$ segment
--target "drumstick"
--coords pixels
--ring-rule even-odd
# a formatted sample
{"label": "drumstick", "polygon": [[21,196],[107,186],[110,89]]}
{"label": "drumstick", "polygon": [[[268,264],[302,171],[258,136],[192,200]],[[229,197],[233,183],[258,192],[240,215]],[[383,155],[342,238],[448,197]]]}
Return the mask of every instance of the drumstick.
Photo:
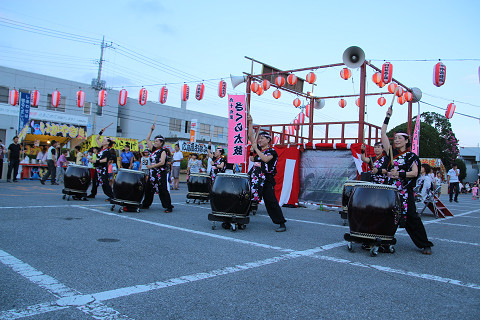
{"label": "drumstick", "polygon": [[112,122],[112,123],[108,125],[103,129],[106,129],[114,123]]}
{"label": "drumstick", "polygon": [[154,120],[153,123],[155,125],[157,115],[155,114]]}

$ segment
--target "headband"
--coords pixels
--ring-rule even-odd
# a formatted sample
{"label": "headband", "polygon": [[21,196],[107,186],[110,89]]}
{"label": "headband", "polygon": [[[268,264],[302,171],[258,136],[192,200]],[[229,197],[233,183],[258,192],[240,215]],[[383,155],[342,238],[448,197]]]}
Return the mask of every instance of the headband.
{"label": "headband", "polygon": [[260,134],[259,132],[259,137],[261,135],[265,137],[266,138],[271,140],[271,136],[266,132],[261,132]]}
{"label": "headband", "polygon": [[399,132],[401,133],[397,133],[394,135],[399,135],[404,136],[408,138],[409,138],[409,135],[405,133]]}

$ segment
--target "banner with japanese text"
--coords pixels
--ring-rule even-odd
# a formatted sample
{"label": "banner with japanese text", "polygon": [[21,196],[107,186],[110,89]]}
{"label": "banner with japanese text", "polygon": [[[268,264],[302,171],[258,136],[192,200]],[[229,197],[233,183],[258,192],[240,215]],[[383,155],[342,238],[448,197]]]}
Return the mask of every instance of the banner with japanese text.
{"label": "banner with japanese text", "polygon": [[419,144],[420,126],[420,113],[417,117],[414,131],[413,135],[412,152],[416,154],[417,155],[419,155]]}
{"label": "banner with japanese text", "polygon": [[67,138],[86,139],[86,127],[77,125],[57,123],[43,120],[30,120],[29,123],[28,134],[39,135],[44,135],[57,136]]}
{"label": "banner with japanese text", "polygon": [[245,157],[246,151],[246,102],[245,95],[228,95],[228,135],[227,158],[228,163],[245,163],[246,159]]}
{"label": "banner with japanese text", "polygon": [[20,101],[19,116],[19,120],[18,131],[21,131],[29,121],[31,102],[31,97],[30,93],[22,92],[20,92]]}
{"label": "banner with japanese text", "polygon": [[196,142],[196,138],[197,124],[198,120],[196,119],[192,119],[191,123],[190,138],[190,143],[194,143]]}

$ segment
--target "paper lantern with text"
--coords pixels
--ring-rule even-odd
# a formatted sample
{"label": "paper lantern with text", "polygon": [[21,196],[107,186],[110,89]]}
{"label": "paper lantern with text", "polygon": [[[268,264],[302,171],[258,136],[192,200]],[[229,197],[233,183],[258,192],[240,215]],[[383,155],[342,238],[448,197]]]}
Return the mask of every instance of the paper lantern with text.
{"label": "paper lantern with text", "polygon": [[456,107],[454,103],[450,103],[449,105],[448,103],[447,109],[445,113],[445,117],[448,119],[451,119],[453,117],[455,110]]}
{"label": "paper lantern with text", "polygon": [[400,95],[397,99],[398,103],[402,105],[406,102],[406,101],[403,95],[401,97]]}
{"label": "paper lantern with text", "polygon": [[273,93],[273,97],[276,99],[279,99],[281,95],[281,91],[277,89],[277,91],[276,89]]}
{"label": "paper lantern with text", "polygon": [[407,102],[408,102],[412,101],[413,97],[413,94],[411,92],[407,91],[404,93],[404,97]]}
{"label": "paper lantern with text", "polygon": [[306,81],[311,84],[315,83],[316,79],[316,77],[315,73],[311,72],[309,73],[308,73],[306,77]]}
{"label": "paper lantern with text", "polygon": [[119,105],[121,106],[125,106],[127,102],[127,91],[126,89],[122,89],[121,91],[120,89],[119,96]]}
{"label": "paper lantern with text", "polygon": [[275,84],[280,87],[284,86],[285,84],[285,78],[281,76],[277,76],[275,80]]}
{"label": "paper lantern with text", "polygon": [[147,100],[148,93],[147,89],[143,88],[142,87],[139,93],[139,104],[143,106],[144,105],[146,104]]}
{"label": "paper lantern with text", "polygon": [[18,101],[18,91],[15,89],[9,91],[9,104],[11,104],[13,106],[17,105]]}
{"label": "paper lantern with text", "polygon": [[56,108],[59,106],[61,95],[59,91],[57,90],[55,90],[52,94],[51,101],[51,105]]}
{"label": "paper lantern with text", "polygon": [[36,107],[38,107],[40,96],[39,91],[37,90],[33,90],[31,93],[31,106]]}
{"label": "paper lantern with text", "polygon": [[224,80],[221,80],[219,83],[218,95],[221,99],[222,98],[226,96],[227,84]]}
{"label": "paper lantern with text", "polygon": [[388,85],[388,91],[393,94],[395,91],[397,87],[397,84],[396,83],[392,83]]}
{"label": "paper lantern with text", "polygon": [[446,78],[446,67],[443,63],[439,62],[434,66],[433,75],[433,84],[438,87],[442,86],[445,82]]}
{"label": "paper lantern with text", "polygon": [[182,101],[188,101],[189,97],[189,86],[187,84],[183,84],[181,88],[181,97]]}
{"label": "paper lantern with text", "polygon": [[159,96],[159,101],[161,104],[165,104],[167,100],[168,94],[168,88],[165,86],[163,86],[160,91]]}
{"label": "paper lantern with text", "polygon": [[250,86],[251,91],[255,93],[257,92],[260,87],[260,85],[256,82],[252,82]]}
{"label": "paper lantern with text", "polygon": [[293,104],[297,109],[301,104],[301,100],[298,98],[297,98],[293,100]]}
{"label": "paper lantern with text", "polygon": [[344,68],[340,71],[340,75],[342,79],[347,80],[351,77],[352,72],[348,68]]}
{"label": "paper lantern with text", "polygon": [[196,90],[195,98],[199,101],[203,99],[205,87],[203,83],[201,83],[197,85]]}
{"label": "paper lantern with text", "polygon": [[387,84],[392,80],[393,72],[393,66],[391,63],[387,62],[383,64],[382,69],[382,78],[381,78],[384,83]]}
{"label": "paper lantern with text", "polygon": [[290,74],[289,76],[288,74],[287,81],[288,84],[293,86],[294,85],[297,83],[297,78],[294,74]]}
{"label": "paper lantern with text", "polygon": [[77,107],[81,108],[84,107],[85,99],[85,92],[81,90],[79,90],[76,94],[76,103]]}
{"label": "paper lantern with text", "polygon": [[103,89],[99,91],[98,96],[98,100],[97,102],[98,106],[102,107],[106,106],[107,100],[107,91],[104,89]]}
{"label": "paper lantern with text", "polygon": [[377,73],[374,73],[372,77],[372,81],[376,84],[377,84],[382,81],[381,73],[379,72],[375,72]]}
{"label": "paper lantern with text", "polygon": [[386,104],[386,100],[383,96],[379,98],[378,99],[377,101],[380,106],[384,106]]}
{"label": "paper lantern with text", "polygon": [[266,91],[270,88],[271,85],[269,81],[265,79],[265,80],[262,81],[262,86],[265,92]]}
{"label": "paper lantern with text", "polygon": [[259,86],[258,90],[256,92],[257,95],[260,96],[264,93],[264,90],[262,86]]}
{"label": "paper lantern with text", "polygon": [[342,108],[344,108],[347,104],[346,100],[342,99],[340,99],[339,102],[339,106]]}

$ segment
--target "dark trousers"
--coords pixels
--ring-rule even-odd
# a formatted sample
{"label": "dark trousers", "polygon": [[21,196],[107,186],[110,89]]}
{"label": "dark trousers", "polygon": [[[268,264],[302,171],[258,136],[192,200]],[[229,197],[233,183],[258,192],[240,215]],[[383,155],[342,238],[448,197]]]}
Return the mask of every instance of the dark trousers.
{"label": "dark trousers", "polygon": [[418,248],[432,247],[433,243],[429,241],[426,232],[425,228],[421,219],[416,211],[415,201],[413,195],[413,193],[409,193],[408,202],[407,216],[405,228],[411,239]]}
{"label": "dark trousers", "polygon": [[[8,180],[12,179],[10,178],[13,170],[13,179],[14,181],[17,180],[18,171],[19,165],[19,159],[13,160],[11,159],[8,166],[7,176],[7,180]],[[3,163],[2,166],[3,168]]]}
{"label": "dark trousers", "polygon": [[[161,174],[159,190],[159,197],[162,204],[163,208],[168,209],[172,209],[173,207],[171,203],[171,198],[167,188],[167,172],[161,170]],[[151,206],[155,194],[155,190],[150,180],[146,184],[144,200],[143,199],[142,206],[146,208]]]}
{"label": "dark trousers", "polygon": [[455,194],[454,200],[456,201],[458,200],[459,188],[459,182],[449,183],[449,200],[452,201],[453,196],[454,192]]}
{"label": "dark trousers", "polygon": [[122,161],[121,166],[122,164],[122,168],[127,169],[129,169],[130,163],[123,163]]}
{"label": "dark trousers", "polygon": [[93,169],[92,186],[90,194],[93,196],[96,196],[97,192],[98,184],[99,184],[97,171],[94,169]]}
{"label": "dark trousers", "polygon": [[[0,180],[2,179],[3,171],[3,159],[4,158],[0,159]],[[0,152],[2,152],[1,150]]]}
{"label": "dark trousers", "polygon": [[51,176],[51,182],[52,184],[55,183],[56,175],[56,167],[53,160],[47,160],[47,172],[43,178],[42,179],[43,183],[44,182]]}
{"label": "dark trousers", "polygon": [[281,224],[286,222],[279,204],[275,194],[274,185],[270,181],[266,180],[263,187],[263,200],[265,204],[267,212],[272,220],[273,224]]}
{"label": "dark trousers", "polygon": [[102,181],[102,189],[105,195],[109,198],[114,198],[113,190],[112,189],[110,185],[108,177],[108,173],[105,173],[105,174],[99,177]]}

